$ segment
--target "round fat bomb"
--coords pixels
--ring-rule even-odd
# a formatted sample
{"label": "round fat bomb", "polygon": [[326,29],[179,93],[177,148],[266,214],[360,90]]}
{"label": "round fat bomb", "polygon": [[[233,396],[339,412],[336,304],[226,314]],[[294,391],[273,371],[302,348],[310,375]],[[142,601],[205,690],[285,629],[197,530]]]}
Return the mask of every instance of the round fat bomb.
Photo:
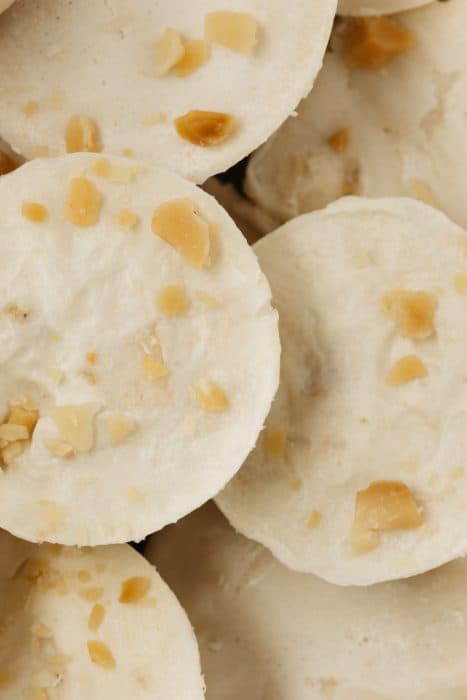
{"label": "round fat bomb", "polygon": [[419,574],[466,553],[467,542],[467,234],[439,212],[413,199],[368,200],[348,197],[322,211],[297,218],[261,240],[255,247],[261,266],[271,283],[274,303],[279,312],[283,348],[280,387],[258,445],[234,479],[216,500],[235,528],[268,547],[286,565],[342,585],[362,585]]}
{"label": "round fat bomb", "polygon": [[253,700],[434,700],[464,700],[467,692],[467,675],[465,661],[467,650],[467,562],[460,559],[432,572],[404,581],[391,582],[367,588],[337,587],[309,574],[302,574],[288,570],[261,546],[235,533],[211,504],[150,539],[147,557],[157,565],[186,609],[197,634],[207,689],[206,700],[236,700],[243,697]]}
{"label": "round fat bomb", "polygon": [[20,541],[3,531],[0,535],[0,608],[1,630],[0,663],[0,695],[9,700],[32,698],[39,700],[80,700],[84,697],[110,700],[119,697],[135,699],[202,700],[204,693],[197,644],[190,623],[175,597],[152,566],[126,544],[82,550],[51,545],[33,545]]}
{"label": "round fat bomb", "polygon": [[320,208],[346,194],[360,194],[366,196],[411,196],[442,209],[456,222],[467,228],[467,210],[464,187],[467,171],[467,53],[462,29],[467,23],[467,3],[463,0],[451,0],[447,3],[435,2],[425,7],[395,16],[342,21],[337,26],[332,38],[332,52],[327,53],[323,67],[312,93],[299,106],[297,117],[289,120],[252,159],[247,172],[246,187],[249,196],[268,212],[277,215],[282,222],[304,212]]}
{"label": "round fat bomb", "polygon": [[338,13],[344,15],[375,15],[399,12],[412,9],[432,2],[434,0],[338,0]]}
{"label": "round fat bomb", "polygon": [[56,156],[68,151],[106,151],[164,165],[198,183],[215,173],[224,171],[260,145],[288,116],[309,91],[320,68],[336,10],[336,0],[290,0],[284,14],[282,0],[236,0],[225,5],[217,0],[154,2],[150,0],[114,0],[112,4],[90,0],[19,0],[0,24],[0,93],[2,102],[0,134],[27,159],[47,154]]}
{"label": "round fat bomb", "polygon": [[105,544],[139,539],[186,514],[218,492],[237,471],[256,442],[278,384],[280,347],[276,313],[270,306],[270,288],[243,236],[216,201],[196,186],[167,171],[143,166],[131,160],[77,153],[55,159],[37,159],[0,179],[1,236],[4,244],[0,264],[0,525],[24,539],[72,544]]}

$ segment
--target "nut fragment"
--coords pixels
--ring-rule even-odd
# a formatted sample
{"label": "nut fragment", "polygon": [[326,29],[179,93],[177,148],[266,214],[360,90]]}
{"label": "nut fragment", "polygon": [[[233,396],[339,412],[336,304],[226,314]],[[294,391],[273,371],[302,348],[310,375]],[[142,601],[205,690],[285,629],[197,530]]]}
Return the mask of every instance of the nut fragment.
{"label": "nut fragment", "polygon": [[145,577],[135,576],[123,581],[119,598],[119,602],[125,604],[133,604],[137,603],[146,596],[151,586],[151,582],[149,578]]}
{"label": "nut fragment", "polygon": [[168,73],[184,57],[185,51],[182,39],[179,33],[172,28],[167,28],[164,33],[155,46],[154,55],[154,64],[155,74],[160,77]]}
{"label": "nut fragment", "polygon": [[391,369],[386,380],[387,384],[391,386],[398,386],[403,385],[420,378],[427,376],[427,370],[423,361],[416,355],[407,355],[398,360]]}
{"label": "nut fragment", "polygon": [[5,423],[0,426],[0,441],[4,441],[9,443],[14,442],[18,440],[27,440],[29,437],[29,433],[26,427],[22,425],[18,425]]}
{"label": "nut fragment", "polygon": [[31,437],[39,417],[39,413],[37,409],[25,401],[25,405],[20,404],[16,405],[12,405],[7,418],[7,423],[23,426],[27,429],[29,438]]}
{"label": "nut fragment", "polygon": [[308,523],[308,528],[313,529],[317,527],[321,519],[321,514],[318,510],[313,510],[309,518]]}
{"label": "nut fragment", "polygon": [[66,149],[67,153],[82,152],[92,152],[97,153],[102,150],[99,132],[96,122],[92,119],[84,115],[73,115],[70,119],[66,127],[65,134]]}
{"label": "nut fragment", "polygon": [[184,55],[178,62],[175,67],[175,74],[179,77],[183,77],[194,72],[207,62],[210,56],[210,46],[205,40],[192,40],[184,43]]}
{"label": "nut fragment", "polygon": [[98,356],[97,352],[93,351],[90,351],[86,353],[86,360],[89,364],[94,365],[96,364],[98,360]]}
{"label": "nut fragment", "polygon": [[157,308],[160,312],[169,317],[174,317],[184,314],[190,307],[190,302],[183,287],[179,285],[173,285],[162,288],[157,298],[156,303]]}
{"label": "nut fragment", "polygon": [[49,415],[55,423],[59,431],[61,440],[66,444],[71,446],[75,452],[86,452],[93,448],[94,442],[94,424],[95,418],[100,410],[100,406],[95,403],[88,403],[84,404],[57,406],[50,411]]}
{"label": "nut fragment", "polygon": [[178,133],[182,138],[197,146],[208,147],[219,145],[232,135],[235,127],[235,119],[232,115],[224,113],[199,110],[193,110],[175,119],[175,126]]}
{"label": "nut fragment", "polygon": [[89,616],[88,621],[88,629],[91,631],[97,631],[101,625],[104,619],[106,611],[104,606],[100,604],[95,604],[92,609]]}
{"label": "nut fragment", "polygon": [[201,408],[205,411],[211,413],[217,413],[225,411],[229,408],[229,399],[225,393],[218,385],[211,381],[203,378],[198,384],[196,388],[196,398]]}
{"label": "nut fragment", "polygon": [[44,444],[51,453],[60,458],[66,459],[71,457],[76,453],[72,446],[62,441],[58,440],[46,440]]}
{"label": "nut fragment", "polygon": [[399,529],[411,529],[421,527],[423,519],[419,511],[416,501],[408,487],[401,481],[377,481],[371,483],[367,489],[357,492],[353,528],[351,541],[354,547],[359,551],[368,551],[378,544],[377,532]]}
{"label": "nut fragment", "polygon": [[151,355],[147,354],[143,357],[142,364],[143,368],[149,378],[157,380],[168,376],[169,372],[168,369],[163,362],[162,358],[160,359],[154,357]]}
{"label": "nut fragment", "polygon": [[394,321],[402,335],[414,339],[427,339],[435,333],[433,322],[434,314],[437,307],[437,301],[433,294],[422,291],[395,290],[385,295],[382,298],[383,307],[388,316]]}
{"label": "nut fragment", "polygon": [[264,448],[266,456],[270,458],[282,458],[285,453],[287,445],[287,435],[284,429],[280,426],[275,426],[277,427],[266,428],[264,432]]}
{"label": "nut fragment", "polygon": [[132,210],[127,208],[123,208],[119,213],[117,219],[117,225],[122,229],[126,231],[133,230],[138,226],[139,222],[139,218],[137,214]]}
{"label": "nut fragment", "polygon": [[174,248],[195,268],[200,268],[209,264],[210,242],[209,225],[197,212],[195,203],[191,199],[186,198],[168,201],[160,205],[153,215],[151,231]]}
{"label": "nut fragment", "polygon": [[226,11],[215,11],[207,14],[205,18],[205,35],[208,40],[222,45],[231,50],[247,54],[252,54],[258,42],[258,24],[256,19],[251,15],[247,13]]}
{"label": "nut fragment", "polygon": [[87,645],[89,656],[92,662],[104,668],[111,669],[116,666],[115,660],[108,646],[99,640],[88,640]]}
{"label": "nut fragment", "polygon": [[36,100],[30,100],[24,104],[23,109],[24,110],[22,110],[26,117],[30,117],[38,111],[39,105]]}
{"label": "nut fragment", "polygon": [[93,183],[86,178],[82,177],[77,177],[72,179],[69,183],[65,214],[66,218],[74,225],[80,227],[88,227],[96,224],[99,218],[102,205],[102,196]]}
{"label": "nut fragment", "polygon": [[344,57],[349,64],[362,68],[372,70],[380,69],[393,59],[413,48],[417,44],[414,35],[407,29],[385,15],[376,17],[368,17],[355,20],[353,29],[346,42],[344,50]]}
{"label": "nut fragment", "polygon": [[345,153],[347,151],[349,144],[349,136],[350,132],[349,128],[343,128],[335,132],[326,140],[329,145],[336,153],[341,154]]}
{"label": "nut fragment", "polygon": [[123,415],[115,414],[108,418],[107,423],[107,430],[110,443],[114,446],[122,442],[131,434],[135,431],[136,425],[134,420]]}
{"label": "nut fragment", "polygon": [[48,216],[48,212],[46,207],[42,204],[28,201],[23,201],[21,211],[23,217],[34,223],[41,223],[45,221]]}

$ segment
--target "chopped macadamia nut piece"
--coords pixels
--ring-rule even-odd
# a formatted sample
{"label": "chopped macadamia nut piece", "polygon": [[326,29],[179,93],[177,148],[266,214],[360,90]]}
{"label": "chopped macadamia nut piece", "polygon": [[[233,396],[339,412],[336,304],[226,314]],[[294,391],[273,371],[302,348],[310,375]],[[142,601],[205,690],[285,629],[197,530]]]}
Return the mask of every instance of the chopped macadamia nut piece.
{"label": "chopped macadamia nut piece", "polygon": [[31,406],[24,407],[21,405],[13,405],[8,415],[7,423],[24,426],[28,432],[28,436],[31,437],[39,417],[39,411]]}
{"label": "chopped macadamia nut piece", "polygon": [[423,520],[418,508],[417,503],[410,490],[402,481],[376,481],[371,483],[367,489],[358,492],[356,497],[354,521],[354,530],[358,532],[371,531],[387,531],[399,529],[411,529],[421,527]]}
{"label": "chopped macadamia nut piece", "polygon": [[162,359],[158,359],[150,355],[146,354],[143,358],[142,363],[143,368],[146,374],[149,378],[158,380],[167,377],[169,373],[168,369],[164,364]]}
{"label": "chopped macadamia nut piece", "polygon": [[210,260],[210,238],[209,225],[196,210],[196,205],[191,199],[185,198],[166,202],[159,206],[153,215],[152,224],[152,232],[174,248],[195,268],[200,268],[209,264]]}
{"label": "chopped macadamia nut piece", "polygon": [[4,152],[0,150],[0,176],[7,174],[15,170],[17,166],[10,156],[9,156]]}
{"label": "chopped macadamia nut piece", "polygon": [[28,317],[28,312],[24,309],[20,307],[15,303],[8,303],[4,308],[4,312],[9,316],[17,320],[24,320]]}
{"label": "chopped macadamia nut piece", "polygon": [[318,510],[313,510],[308,521],[308,528],[313,529],[317,527],[321,519],[321,514]]}
{"label": "chopped macadamia nut piece", "polygon": [[197,110],[193,110],[175,119],[175,124],[178,134],[184,139],[195,145],[205,147],[211,147],[216,146],[222,143],[232,135],[235,127],[235,118],[230,114]]}
{"label": "chopped macadamia nut piece", "polygon": [[399,386],[427,376],[427,369],[423,361],[417,355],[407,355],[398,360],[391,369],[387,377],[387,384],[391,386]]}
{"label": "chopped macadamia nut piece", "polygon": [[110,169],[111,169],[109,161],[105,158],[100,158],[95,161],[91,167],[92,172],[99,177],[108,178],[110,174]]}
{"label": "chopped macadamia nut piece", "polygon": [[78,591],[78,594],[82,599],[93,603],[101,599],[104,591],[102,587],[90,587],[88,588],[84,588]]}
{"label": "chopped macadamia nut piece", "polygon": [[183,59],[185,52],[185,48],[180,34],[172,28],[167,28],[162,36],[157,43],[154,52],[154,64],[155,74],[160,77],[166,74]]}
{"label": "chopped macadamia nut piece", "polygon": [[119,213],[117,219],[117,225],[122,229],[126,231],[134,230],[138,226],[139,222],[139,218],[137,214],[132,210],[127,208],[123,208]]}
{"label": "chopped macadamia nut piece", "polygon": [[165,287],[161,290],[157,298],[156,303],[157,309],[166,316],[171,317],[182,315],[189,309],[191,305],[183,287],[179,285],[173,285]]}
{"label": "chopped macadamia nut piece", "polygon": [[84,115],[73,115],[70,119],[66,127],[65,135],[66,149],[67,153],[84,152],[93,152],[97,153],[102,150],[99,132],[96,122],[92,119]]}
{"label": "chopped macadamia nut piece", "polygon": [[24,105],[23,110],[23,112],[27,118],[32,116],[38,111],[39,107],[38,102],[34,100],[30,100]]}
{"label": "chopped macadamia nut piece", "polygon": [[52,440],[50,439],[45,441],[45,445],[50,452],[54,455],[60,458],[67,459],[74,456],[75,452],[74,448],[69,444],[63,441],[57,440]]}
{"label": "chopped macadamia nut piece", "polygon": [[356,553],[363,554],[372,551],[378,547],[380,543],[380,536],[377,531],[367,530],[361,530],[355,527],[354,527],[351,534],[350,540],[352,547]]}
{"label": "chopped macadamia nut piece", "polygon": [[100,406],[94,402],[84,404],[57,406],[50,411],[49,415],[55,423],[60,433],[60,439],[65,443],[69,445],[77,452],[86,452],[92,449],[95,440],[94,429],[95,416],[100,412]]}
{"label": "chopped macadamia nut piece", "polygon": [[344,51],[344,56],[348,63],[364,69],[375,70],[380,69],[393,59],[413,48],[417,44],[414,35],[407,29],[386,16],[360,18],[355,21],[354,27],[347,40]]}
{"label": "chopped macadamia nut piece", "polygon": [[41,223],[47,220],[48,214],[47,208],[43,204],[26,201],[23,201],[21,210],[23,217],[34,223]]}
{"label": "chopped macadamia nut piece", "polygon": [[119,602],[125,604],[134,604],[140,602],[147,594],[151,586],[151,580],[146,577],[136,576],[125,580],[122,584],[119,598]]}
{"label": "chopped macadamia nut piece", "polygon": [[222,45],[227,48],[234,51],[247,54],[252,54],[258,44],[258,22],[253,16],[247,13],[226,11],[216,11],[207,14],[205,20],[205,35],[208,40]]}
{"label": "chopped macadamia nut piece", "polygon": [[94,365],[97,363],[98,359],[98,355],[95,351],[91,351],[87,353],[86,354],[86,360],[89,364]]}
{"label": "chopped macadamia nut piece", "polygon": [[81,227],[89,227],[95,225],[98,221],[102,205],[102,196],[93,183],[85,177],[77,177],[72,179],[69,184],[65,215],[67,219],[76,226]]}
{"label": "chopped macadamia nut piece", "polygon": [[23,439],[22,441],[10,442],[4,447],[0,451],[0,466],[2,462],[7,466],[11,465],[24,451],[26,447],[26,443]]}
{"label": "chopped macadamia nut piece", "polygon": [[209,60],[210,54],[210,46],[205,40],[192,40],[184,43],[184,48],[185,52],[182,58],[175,66],[175,74],[179,77],[183,77],[196,71]]}
{"label": "chopped macadamia nut piece", "polygon": [[467,294],[467,274],[460,274],[462,275],[457,275],[454,279],[454,286],[456,290],[459,294]]}
{"label": "chopped macadamia nut piece", "polygon": [[107,429],[109,440],[112,445],[117,445],[124,441],[125,439],[135,431],[136,427],[135,421],[123,415],[115,414],[108,418],[107,423]]}
{"label": "chopped macadamia nut piece", "polygon": [[266,456],[270,458],[282,458],[285,453],[287,445],[287,435],[285,431],[281,426],[266,428],[264,432],[264,448]]}
{"label": "chopped macadamia nut piece", "polygon": [[387,314],[395,323],[403,336],[414,339],[425,339],[431,337],[435,331],[433,323],[434,314],[437,307],[437,301],[433,294],[422,291],[395,290],[385,295],[382,300],[384,310]]}
{"label": "chopped macadamia nut piece", "polygon": [[349,136],[350,132],[349,128],[344,128],[332,134],[327,140],[327,142],[334,151],[339,154],[343,154],[347,151],[349,144]]}
{"label": "chopped macadamia nut piece", "polygon": [[88,629],[91,631],[97,631],[101,625],[104,619],[106,612],[105,607],[98,603],[93,606],[88,619]]}
{"label": "chopped macadamia nut piece", "polygon": [[106,644],[98,640],[88,640],[87,645],[89,656],[92,662],[104,668],[111,669],[115,668],[116,664],[115,660],[110,650]]}
{"label": "chopped macadamia nut piece", "polygon": [[216,384],[209,380],[205,379],[200,381],[196,389],[196,397],[200,406],[205,412],[214,413],[223,412],[229,408],[229,399],[223,390]]}
{"label": "chopped macadamia nut piece", "polygon": [[5,423],[0,426],[0,441],[12,442],[16,442],[18,440],[27,440],[29,437],[29,431],[25,426]]}

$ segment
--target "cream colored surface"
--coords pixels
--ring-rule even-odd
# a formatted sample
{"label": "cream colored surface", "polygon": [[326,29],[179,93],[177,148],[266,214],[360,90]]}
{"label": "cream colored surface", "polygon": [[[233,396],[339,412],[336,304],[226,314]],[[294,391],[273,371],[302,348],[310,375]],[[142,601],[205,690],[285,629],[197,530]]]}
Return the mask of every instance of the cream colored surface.
{"label": "cream colored surface", "polygon": [[[136,158],[165,165],[198,183],[234,164],[264,141],[287,117],[310,89],[321,65],[336,9],[336,0],[291,0],[284,14],[282,0],[236,0],[227,5],[219,0],[157,2],[121,0],[100,3],[90,0],[71,3],[66,0],[19,0],[0,24],[0,96],[1,100],[0,133],[28,159],[37,155],[37,149],[46,147],[51,155],[63,154],[65,128],[70,115],[83,114],[96,120],[100,128],[104,150],[119,155],[123,149],[132,149]],[[153,65],[154,46],[167,27],[172,27],[189,39],[203,38],[205,15],[211,11],[224,9],[249,13],[258,20],[260,35],[258,49],[249,57],[213,44],[210,61],[192,75],[180,78],[172,74],[156,78]],[[238,126],[232,138],[213,148],[194,146],[179,137],[172,122],[175,118],[195,109],[222,112],[234,115]],[[28,118],[23,112],[24,104],[31,100],[38,102],[38,110]]]}
{"label": "cream colored surface", "polygon": [[[204,697],[197,645],[190,625],[177,600],[154,569],[139,555],[128,546],[122,545],[84,551],[73,548],[65,548],[58,551],[49,545],[31,546],[1,531],[0,536],[0,618],[2,623],[0,653],[0,696],[9,700],[32,698],[39,700],[80,700],[84,697],[111,700],[120,697],[135,699],[152,698],[199,700]],[[133,603],[119,603],[123,582],[136,576],[143,578],[148,588],[147,594]],[[91,640],[102,642],[113,656],[115,667],[105,668],[92,662],[86,644]],[[89,630],[89,621],[94,605],[104,606],[104,616],[98,629]]]}
{"label": "cream colored surface", "polygon": [[344,15],[369,15],[393,13],[412,9],[427,4],[434,0],[338,0],[338,13]]}
{"label": "cream colored surface", "polygon": [[[282,458],[266,455],[264,437],[237,475],[216,500],[237,530],[264,544],[290,568],[311,572],[338,584],[367,584],[419,574],[467,552],[467,399],[466,328],[467,297],[455,288],[456,280],[467,272],[467,234],[440,213],[414,200],[346,198],[322,211],[297,218],[261,240],[254,248],[273,289],[273,302],[279,312],[283,350],[280,388],[266,424],[283,428],[289,440]],[[356,553],[350,543],[356,493],[377,480],[400,480],[409,487],[422,510],[424,523],[419,529],[382,532],[380,546],[364,555]],[[434,317],[434,335],[422,341],[403,337],[382,307],[381,296],[396,289],[419,290],[435,296],[437,307]],[[396,387],[387,385],[387,374],[401,357],[415,353],[427,367],[427,377]],[[315,528],[309,528],[310,516],[316,509],[322,516]]]}
{"label": "cream colored surface", "polygon": [[336,587],[308,574],[299,574],[286,569],[262,547],[235,533],[210,504],[151,539],[145,555],[157,565],[187,611],[197,634],[207,689],[207,700],[357,700],[463,700],[467,693],[465,658],[467,651],[467,603],[465,593],[467,582],[467,563],[462,559],[423,576],[362,589]]}
{"label": "cream colored surface", "polygon": [[[47,540],[71,544],[101,544],[139,539],[187,513],[218,492],[236,472],[255,443],[277,387],[280,352],[276,313],[270,307],[270,289],[249,246],[224,210],[206,193],[168,171],[148,168],[123,159],[110,159],[111,180],[92,174],[98,157],[83,154],[51,160],[36,160],[0,180],[1,229],[4,243],[0,266],[0,420],[5,416],[9,403],[25,395],[38,405],[40,416],[31,445],[15,463],[0,473],[0,525],[18,536],[35,541]],[[151,231],[151,218],[162,202],[185,197],[192,199],[211,228],[211,266],[194,269],[179,253]],[[55,406],[93,404],[98,413],[91,427],[91,449],[66,459],[55,456],[47,446],[60,437],[50,413]],[[100,191],[104,200],[98,224],[89,228],[77,228],[64,219],[69,180],[78,175],[87,177]],[[198,404],[195,388],[204,379],[219,384],[231,404],[223,413],[205,413]],[[156,300],[163,287],[180,284],[191,305],[184,315],[170,319],[157,309]],[[153,351],[156,334],[169,375],[164,379],[152,379],[143,367],[144,356]],[[135,430],[119,444],[112,445],[108,435],[109,419],[115,416],[134,422]],[[20,215],[23,200],[45,204],[50,216],[44,224],[31,223]],[[133,210],[141,221],[135,230],[123,230],[115,224],[122,207]],[[24,321],[7,312],[11,303],[28,313]],[[199,299],[199,292],[214,298],[215,308]],[[88,363],[88,353],[96,353],[95,364]],[[135,182],[124,182],[132,174]]]}
{"label": "cream colored surface", "polygon": [[[467,55],[463,28],[467,22],[467,3],[463,0],[451,0],[445,3],[435,2],[426,7],[399,15],[393,19],[413,32],[418,43],[416,48],[399,57],[377,72],[348,67],[342,57],[341,46],[346,24],[339,24],[332,40],[334,51],[326,55],[324,67],[310,96],[300,104],[298,117],[290,119],[255,155],[249,165],[246,182],[247,193],[263,208],[284,221],[300,213],[320,208],[343,195],[349,186],[356,185],[356,192],[366,196],[409,196],[421,198],[438,206],[462,226],[467,227],[467,210],[464,185],[467,159]],[[345,154],[335,153],[327,143],[329,136],[343,128],[349,128],[349,148]]]}

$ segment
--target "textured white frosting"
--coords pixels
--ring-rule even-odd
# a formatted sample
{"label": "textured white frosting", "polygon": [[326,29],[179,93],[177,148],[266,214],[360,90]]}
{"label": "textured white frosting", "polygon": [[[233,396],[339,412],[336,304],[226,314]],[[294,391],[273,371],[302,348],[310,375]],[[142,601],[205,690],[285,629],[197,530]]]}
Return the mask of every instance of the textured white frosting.
{"label": "textured white frosting", "polygon": [[[0,526],[25,539],[55,541],[68,544],[101,544],[139,539],[192,510],[219,491],[236,472],[255,443],[277,387],[280,351],[276,313],[270,307],[270,290],[254,254],[230,218],[211,196],[168,171],[148,168],[123,159],[108,159],[117,174],[136,171],[135,182],[115,183],[91,172],[98,158],[89,153],[32,162],[0,180],[1,235],[3,242],[0,266],[0,420],[6,415],[9,403],[24,395],[38,404],[40,417],[30,446],[11,467],[0,473]],[[179,198],[191,198],[211,228],[211,266],[195,270],[177,251],[151,231],[151,218],[160,203]],[[49,412],[56,406],[94,403],[100,408],[95,423],[95,443],[91,450],[65,460],[51,454],[46,442],[59,436]],[[104,196],[99,222],[90,228],[76,228],[64,218],[65,204],[70,178],[84,174]],[[203,412],[197,402],[194,388],[205,378],[223,388],[230,402],[230,409],[216,415]],[[192,306],[178,318],[166,318],[156,307],[157,294],[168,285],[182,285]],[[158,382],[147,377],[141,364],[155,325],[169,376]],[[134,420],[136,430],[122,443],[112,447],[107,436],[107,421],[113,413]],[[50,216],[45,223],[31,223],[20,214],[23,200],[43,203]],[[115,223],[122,206],[132,209],[141,219],[135,231],[122,231]],[[17,320],[7,313],[11,303],[28,312],[27,320]],[[211,309],[197,298],[198,290],[212,296],[218,305]],[[87,352],[98,354],[95,366],[86,363]],[[51,527],[47,504],[59,514]]]}
{"label": "textured white frosting", "polygon": [[[466,553],[467,549],[467,386],[466,382],[467,296],[455,289],[455,278],[467,279],[467,234],[441,213],[415,200],[345,198],[324,210],[299,217],[259,241],[255,248],[261,265],[272,286],[274,303],[279,312],[283,353],[280,387],[266,426],[281,426],[289,440],[283,457],[275,460],[266,454],[262,438],[238,474],[216,500],[236,529],[270,548],[279,559],[293,569],[315,573],[337,584],[366,584],[418,574]],[[356,553],[350,543],[357,492],[380,480],[405,482],[423,511],[422,527],[382,533],[379,547],[365,554]],[[423,291],[435,297],[434,334],[423,341],[404,337],[383,310],[382,296],[397,289]],[[400,386],[388,386],[385,379],[399,358],[414,354],[424,363],[428,376]],[[322,515],[314,530],[308,522],[314,509]]]}
{"label": "textured white frosting", "polygon": [[331,585],[309,574],[300,574],[286,569],[262,547],[235,533],[212,506],[206,506],[179,523],[154,536],[150,541],[145,555],[157,565],[187,611],[197,634],[207,689],[206,700],[364,700],[464,700],[467,690],[466,654],[467,650],[467,563],[462,559],[420,577],[363,588],[344,588]]}
{"label": "textured white frosting", "polygon": [[[47,148],[50,155],[63,154],[65,125],[72,114],[83,114],[95,119],[100,128],[104,151],[120,155],[123,149],[132,148],[135,158],[164,165],[198,183],[226,169],[251,152],[276,130],[309,91],[320,68],[336,9],[337,0],[290,0],[285,13],[282,0],[236,0],[226,5],[218,0],[171,0],[167,2],[116,0],[109,2],[54,0],[19,0],[0,25],[0,96],[1,100],[0,133],[10,144],[28,159],[37,155],[37,148]],[[258,47],[253,55],[246,56],[213,44],[210,61],[192,75],[181,78],[170,75],[155,78],[153,64],[154,46],[167,27],[172,27],[187,39],[202,39],[205,14],[215,10],[248,12],[258,20],[260,37]],[[195,109],[229,113],[236,117],[238,125],[234,135],[217,147],[203,149],[178,137],[173,124],[175,118]],[[38,103],[38,110],[28,118],[22,109],[30,99]],[[142,124],[153,114],[163,114],[167,118],[149,127]],[[116,30],[108,31],[112,21]]]}
{"label": "textured white frosting", "polygon": [[[467,24],[467,3],[463,0],[434,2],[425,7],[398,15],[393,19],[411,31],[417,42],[416,47],[399,56],[380,70],[372,71],[351,67],[342,58],[341,45],[346,23],[339,24],[332,38],[333,51],[327,53],[322,71],[310,96],[300,104],[297,117],[289,120],[250,161],[246,181],[247,193],[267,211],[276,215],[283,221],[304,212],[320,208],[343,195],[346,184],[356,180],[357,193],[366,196],[412,196],[430,200],[463,227],[467,227],[467,210],[464,185],[467,159],[467,56],[464,33],[458,29]],[[335,153],[326,141],[330,136],[343,128],[349,128],[349,146],[345,153]]]}
{"label": "textured white frosting", "polygon": [[434,1],[432,0],[338,0],[338,13],[344,15],[373,15],[399,12],[412,9]]}
{"label": "textured white frosting", "polygon": [[[81,700],[86,697],[113,700],[118,697],[140,700],[151,697],[167,700],[201,700],[204,696],[198,649],[192,628],[178,601],[154,569],[138,554],[127,545],[98,547],[85,551],[74,548],[62,548],[59,552],[51,545],[31,545],[17,540],[7,533],[0,531],[0,617],[2,621],[2,643],[0,647],[0,695],[9,700],[37,697],[53,700]],[[89,640],[102,642],[114,658],[115,666],[109,669],[91,662],[87,646]],[[142,578],[148,591],[132,603],[119,602],[123,583],[134,577]],[[104,608],[101,623],[97,629],[89,629],[89,620],[95,604]]]}

